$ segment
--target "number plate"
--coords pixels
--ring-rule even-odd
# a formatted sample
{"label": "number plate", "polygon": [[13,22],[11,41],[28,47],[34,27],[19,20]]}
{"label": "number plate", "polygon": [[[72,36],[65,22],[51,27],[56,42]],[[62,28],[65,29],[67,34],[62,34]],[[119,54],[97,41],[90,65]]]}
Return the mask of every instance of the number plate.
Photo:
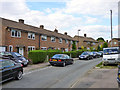
{"label": "number plate", "polygon": [[54,59],[53,59],[52,61],[58,61]]}

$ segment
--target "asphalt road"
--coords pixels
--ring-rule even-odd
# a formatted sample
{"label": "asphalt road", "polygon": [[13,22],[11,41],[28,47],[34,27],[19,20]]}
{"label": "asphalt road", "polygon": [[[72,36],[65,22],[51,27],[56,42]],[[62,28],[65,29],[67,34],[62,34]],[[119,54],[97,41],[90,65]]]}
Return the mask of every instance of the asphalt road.
{"label": "asphalt road", "polygon": [[14,80],[7,82],[2,85],[2,88],[70,88],[74,87],[74,86],[78,80],[84,76],[85,74],[86,73],[92,68],[96,65],[101,62],[101,58],[97,59],[95,59],[87,61],[88,60],[76,60],[73,65],[67,65],[66,67],[54,66],[50,66],[43,68],[31,71],[31,72],[24,73],[23,78],[22,80]]}

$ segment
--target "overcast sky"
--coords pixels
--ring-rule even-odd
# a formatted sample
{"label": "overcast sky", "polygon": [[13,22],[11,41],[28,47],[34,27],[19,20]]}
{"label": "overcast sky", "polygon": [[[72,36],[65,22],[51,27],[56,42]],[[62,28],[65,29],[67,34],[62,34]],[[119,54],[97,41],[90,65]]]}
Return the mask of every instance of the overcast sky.
{"label": "overcast sky", "polygon": [[85,32],[86,33],[88,37],[92,37],[96,39],[99,37],[102,37],[106,39],[110,40],[110,10],[113,10],[113,38],[118,37],[118,1],[120,0],[14,0],[16,1],[10,0],[0,0],[0,17],[13,20],[18,21],[18,19],[24,19],[26,24],[32,25],[38,27],[41,25],[44,25],[45,29],[51,30],[53,31],[56,26],[60,33],[68,32],[68,34],[72,36],[77,35],[78,35],[78,29],[81,29],[80,34],[80,36],[83,36]]}

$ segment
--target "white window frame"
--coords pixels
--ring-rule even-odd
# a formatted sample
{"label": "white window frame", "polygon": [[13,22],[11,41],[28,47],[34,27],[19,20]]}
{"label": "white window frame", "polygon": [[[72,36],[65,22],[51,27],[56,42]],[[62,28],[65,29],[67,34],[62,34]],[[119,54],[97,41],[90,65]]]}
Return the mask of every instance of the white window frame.
{"label": "white window frame", "polygon": [[[41,51],[42,50],[47,50],[47,47],[41,47]],[[43,48],[44,49],[42,49],[42,48]]]}
{"label": "white window frame", "polygon": [[[51,42],[56,42],[56,37],[51,37]],[[55,41],[52,41],[52,39],[55,39]]]}
{"label": "white window frame", "polygon": [[[28,39],[32,39],[35,40],[35,33],[29,33],[28,31]],[[29,36],[30,36],[30,37],[29,38]],[[32,36],[32,37],[31,38],[31,36]]]}
{"label": "white window frame", "polygon": [[93,45],[96,45],[95,41],[94,43],[93,41]]}
{"label": "white window frame", "polygon": [[[12,52],[13,52],[13,46],[11,45],[9,45],[9,52]],[[11,51],[10,51],[10,47],[11,47]]]}
{"label": "white window frame", "polygon": [[59,43],[62,43],[62,38],[59,38]]}
{"label": "white window frame", "polygon": [[[21,31],[12,29],[11,32],[11,37],[14,37],[21,38]],[[17,31],[17,36],[15,36],[15,34]],[[14,32],[14,35],[12,35],[12,32]],[[20,33],[20,37],[19,35]]]}
{"label": "white window frame", "polygon": [[65,43],[68,44],[68,40],[66,38]]}
{"label": "white window frame", "polygon": [[114,42],[114,45],[118,44],[116,43],[118,42]]}
{"label": "white window frame", "polygon": [[[42,41],[47,41],[47,36],[45,35],[41,35],[41,38]],[[43,40],[42,38],[46,38],[46,40]]]}
{"label": "white window frame", "polygon": [[[28,46],[28,48],[32,49],[30,51],[35,50],[35,46]],[[29,50],[27,51],[29,52]]]}

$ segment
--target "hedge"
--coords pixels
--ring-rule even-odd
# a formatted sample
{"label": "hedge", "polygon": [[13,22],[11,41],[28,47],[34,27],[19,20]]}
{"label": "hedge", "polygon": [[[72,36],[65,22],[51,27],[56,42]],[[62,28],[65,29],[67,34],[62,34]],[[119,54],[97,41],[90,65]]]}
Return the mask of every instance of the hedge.
{"label": "hedge", "polygon": [[47,51],[43,50],[33,50],[35,51],[30,51],[28,55],[28,57],[32,62],[34,64],[41,63],[45,61],[46,59],[47,61],[47,56],[48,54],[48,59],[49,59],[56,54],[66,54],[72,57],[73,58],[78,58],[78,57],[83,51],[82,50],[78,51],[77,51],[63,52],[59,50],[45,50]]}

